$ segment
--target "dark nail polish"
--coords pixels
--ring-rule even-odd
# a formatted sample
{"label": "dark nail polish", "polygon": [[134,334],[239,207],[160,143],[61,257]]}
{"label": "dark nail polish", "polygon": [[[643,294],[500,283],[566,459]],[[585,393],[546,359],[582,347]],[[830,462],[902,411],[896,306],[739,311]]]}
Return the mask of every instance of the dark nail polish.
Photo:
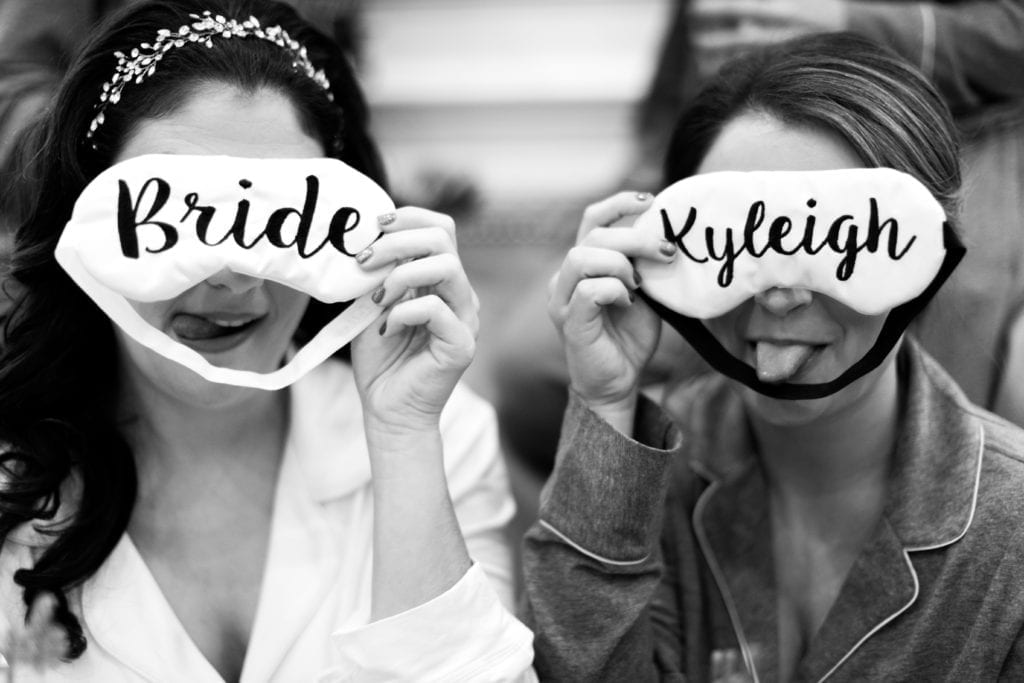
{"label": "dark nail polish", "polygon": [[385,290],[383,286],[381,286],[374,291],[371,296],[371,300],[376,304],[379,304],[383,299],[385,295]]}
{"label": "dark nail polish", "polygon": [[385,322],[383,322],[379,329],[379,333],[382,337],[385,333],[387,328],[387,323]]}
{"label": "dark nail polish", "polygon": [[633,279],[636,286],[640,285],[642,281],[642,277],[638,271],[634,269],[633,274]]}

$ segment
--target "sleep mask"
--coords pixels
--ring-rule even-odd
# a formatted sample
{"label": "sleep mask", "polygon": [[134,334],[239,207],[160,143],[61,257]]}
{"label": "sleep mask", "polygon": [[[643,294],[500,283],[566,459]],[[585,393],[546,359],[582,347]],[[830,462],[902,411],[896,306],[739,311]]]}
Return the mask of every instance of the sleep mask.
{"label": "sleep mask", "polygon": [[[783,399],[812,399],[831,395],[877,367],[898,342],[905,329],[930,300],[966,252],[947,220],[941,205],[921,183],[908,174],[885,168],[813,171],[716,172],[689,177],[672,184],[655,198],[651,208],[637,219],[634,228],[652,232],[678,246],[678,255],[671,264],[642,260],[635,264],[643,282],[640,295],[718,371],[767,396]],[[864,315],[887,314],[877,341],[865,355],[835,379],[820,383],[763,382],[753,367],[729,353],[700,321],[726,314],[755,295],[775,287],[807,289],[829,297]]]}
{"label": "sleep mask", "polygon": [[[143,345],[214,382],[271,390],[288,386],[354,338],[377,318],[381,312],[368,293],[380,285],[390,270],[364,271],[354,257],[381,236],[376,217],[394,211],[394,204],[383,189],[366,176],[336,159],[250,159],[221,156],[157,155],[134,157],[105,170],[83,190],[57,245],[56,258],[68,275],[124,332]],[[170,300],[224,269],[280,283],[326,303],[352,302],[275,372],[261,373],[214,366],[205,357],[147,323],[129,303]]]}

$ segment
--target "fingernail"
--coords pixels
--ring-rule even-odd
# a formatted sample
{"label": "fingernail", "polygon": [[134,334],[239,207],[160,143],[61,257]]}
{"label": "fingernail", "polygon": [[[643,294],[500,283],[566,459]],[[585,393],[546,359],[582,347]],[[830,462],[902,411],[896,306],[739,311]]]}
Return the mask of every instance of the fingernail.
{"label": "fingernail", "polygon": [[387,328],[387,324],[386,321],[380,326],[379,331],[379,335],[383,336],[385,333]]}
{"label": "fingernail", "polygon": [[385,226],[389,225],[393,223],[397,220],[397,214],[394,212],[390,212],[378,216],[377,221],[380,226]]}
{"label": "fingernail", "polygon": [[355,260],[356,258],[357,263],[362,264],[369,260],[373,256],[373,251],[372,247],[367,247],[356,255]]}
{"label": "fingernail", "polygon": [[641,202],[645,202],[649,200],[651,195],[646,192],[638,192],[635,197],[637,201]]}
{"label": "fingernail", "polygon": [[675,255],[677,249],[675,244],[670,241],[666,240],[662,240],[659,246],[659,251],[663,256],[667,257],[671,257]]}
{"label": "fingernail", "polygon": [[634,302],[636,297],[634,293],[635,292],[630,291],[629,293],[628,291],[628,298],[630,303]]}
{"label": "fingernail", "polygon": [[[382,301],[385,295],[385,290],[383,286],[381,286],[374,291],[371,296],[372,303],[378,304]],[[383,328],[382,331],[383,334]]]}
{"label": "fingernail", "polygon": [[637,270],[634,269],[633,274],[633,278],[635,285],[639,286],[642,282],[642,278],[640,274]]}

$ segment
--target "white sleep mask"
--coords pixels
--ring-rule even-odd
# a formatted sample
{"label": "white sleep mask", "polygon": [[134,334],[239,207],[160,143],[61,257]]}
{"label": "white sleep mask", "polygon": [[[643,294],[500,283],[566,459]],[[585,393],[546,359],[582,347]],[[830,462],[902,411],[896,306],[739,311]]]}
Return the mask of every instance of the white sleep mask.
{"label": "white sleep mask", "polygon": [[[337,159],[251,159],[221,156],[145,155],[116,164],[96,177],[82,192],[56,248],[56,258],[68,275],[122,330],[138,342],[214,382],[272,390],[288,386],[354,338],[380,315],[381,310],[368,295],[387,277],[388,269],[365,271],[354,258],[381,235],[376,217],[394,211],[394,204],[385,191],[369,178]],[[326,303],[353,302],[276,371],[261,373],[214,366],[201,355],[148,324],[129,303],[169,300],[224,269],[280,283]]]}
{"label": "white sleep mask", "polygon": [[[718,172],[693,176],[674,183],[655,197],[652,207],[636,220],[635,229],[652,232],[678,246],[678,256],[671,264],[641,260],[635,265],[642,278],[642,296],[719,371],[769,396],[794,399],[817,398],[832,394],[881,364],[908,325],[957,265],[965,250],[948,224],[942,206],[920,182],[908,174],[885,168],[813,171]],[[818,384],[762,383],[752,367],[728,353],[700,321],[725,314],[757,294],[774,287],[803,288],[826,295],[865,315],[889,314],[878,340],[866,356],[833,381]]]}

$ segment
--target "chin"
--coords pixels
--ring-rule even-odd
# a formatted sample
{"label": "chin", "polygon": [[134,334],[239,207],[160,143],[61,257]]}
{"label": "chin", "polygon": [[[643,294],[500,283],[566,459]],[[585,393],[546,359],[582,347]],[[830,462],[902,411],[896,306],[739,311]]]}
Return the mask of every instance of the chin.
{"label": "chin", "polygon": [[743,385],[739,385],[743,402],[750,413],[766,423],[780,427],[796,427],[806,425],[814,422],[828,413],[832,403],[830,396],[819,399],[795,400],[787,400],[772,398],[759,393]]}

